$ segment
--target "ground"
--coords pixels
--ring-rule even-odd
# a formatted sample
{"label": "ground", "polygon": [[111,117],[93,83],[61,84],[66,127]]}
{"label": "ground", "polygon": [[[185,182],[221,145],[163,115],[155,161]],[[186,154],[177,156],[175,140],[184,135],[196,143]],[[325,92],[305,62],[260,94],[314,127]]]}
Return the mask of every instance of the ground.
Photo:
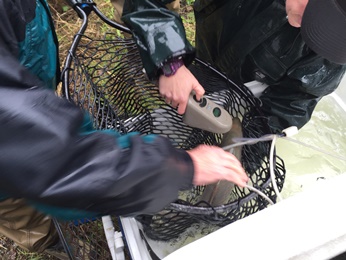
{"label": "ground", "polygon": [[3,236],[0,236],[0,255],[2,260],[54,260],[58,259],[54,257],[46,254],[42,254],[30,253],[24,250],[19,247],[11,240]]}

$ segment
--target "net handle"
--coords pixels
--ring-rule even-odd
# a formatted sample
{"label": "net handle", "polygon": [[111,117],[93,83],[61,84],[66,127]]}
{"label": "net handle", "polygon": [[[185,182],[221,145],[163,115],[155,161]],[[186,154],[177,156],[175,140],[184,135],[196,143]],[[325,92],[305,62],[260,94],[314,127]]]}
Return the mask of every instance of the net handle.
{"label": "net handle", "polygon": [[62,92],[63,96],[68,100],[71,100],[70,94],[68,89],[69,83],[69,72],[74,55],[79,44],[82,36],[85,32],[88,26],[88,19],[89,15],[92,11],[104,22],[110,26],[119,30],[125,33],[132,34],[130,29],[110,19],[103,14],[97,7],[95,3],[91,0],[66,0],[69,5],[75,10],[79,17],[82,21],[82,25],[78,31],[74,36],[72,43],[67,55],[62,73],[63,91]]}

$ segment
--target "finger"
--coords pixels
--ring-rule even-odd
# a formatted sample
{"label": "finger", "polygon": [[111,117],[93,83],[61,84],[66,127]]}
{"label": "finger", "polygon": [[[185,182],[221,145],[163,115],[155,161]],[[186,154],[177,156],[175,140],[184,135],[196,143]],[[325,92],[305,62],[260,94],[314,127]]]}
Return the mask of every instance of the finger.
{"label": "finger", "polygon": [[243,176],[243,174],[241,174],[238,172],[237,171],[224,168],[220,173],[224,173],[221,175],[221,179],[226,180],[232,182],[237,185],[241,187],[243,187],[247,184],[248,180],[248,178]]}
{"label": "finger", "polygon": [[238,176],[244,183],[248,183],[248,182],[250,179],[248,175],[247,175],[245,171],[242,170],[244,169],[238,169]]}
{"label": "finger", "polygon": [[290,24],[292,26],[297,28],[301,27],[302,17],[301,15],[297,13],[289,12],[287,16],[288,17],[288,21]]}
{"label": "finger", "polygon": [[171,105],[172,101],[170,98],[166,98],[165,101],[168,105]]}
{"label": "finger", "polygon": [[232,172],[234,176],[238,176],[236,177],[238,178],[244,182],[248,182],[249,178],[246,173],[243,169],[242,167],[236,166],[232,165],[234,166],[228,168],[228,170]]}
{"label": "finger", "polygon": [[179,104],[178,102],[174,101],[173,102],[172,100],[171,105],[173,108],[177,108]]}
{"label": "finger", "polygon": [[227,176],[226,175],[226,179],[233,182],[242,187],[243,187],[248,183],[249,179],[245,172],[240,169],[236,170],[231,170]]}
{"label": "finger", "polygon": [[177,109],[178,114],[179,114],[181,115],[185,113],[187,105],[187,102],[181,102],[180,104],[179,102],[178,111]]}
{"label": "finger", "polygon": [[244,186],[245,188],[246,183],[238,178],[236,177],[229,179],[226,180],[229,181],[237,185],[238,186],[243,188]]}
{"label": "finger", "polygon": [[308,0],[286,0],[286,10],[288,21],[292,27],[301,27],[302,18],[306,7],[308,3]]}
{"label": "finger", "polygon": [[222,157],[222,161],[226,162],[228,164],[235,164],[239,166],[241,166],[241,162],[231,153],[223,150],[220,147],[221,151],[219,152],[222,152],[221,157]]}
{"label": "finger", "polygon": [[194,88],[194,90],[196,95],[196,99],[199,101],[201,99],[205,92],[204,88],[199,84]]}
{"label": "finger", "polygon": [[166,99],[167,97],[167,91],[161,86],[163,85],[159,85],[159,93],[163,99]]}
{"label": "finger", "polygon": [[169,100],[169,102],[172,98],[172,94],[168,92],[164,92],[166,93],[161,93],[161,95],[165,100]]}
{"label": "finger", "polygon": [[241,180],[246,182],[250,179],[249,178],[246,173],[240,162],[237,160],[230,160],[232,161],[228,161],[227,165],[224,166],[224,167],[233,172],[240,177]]}

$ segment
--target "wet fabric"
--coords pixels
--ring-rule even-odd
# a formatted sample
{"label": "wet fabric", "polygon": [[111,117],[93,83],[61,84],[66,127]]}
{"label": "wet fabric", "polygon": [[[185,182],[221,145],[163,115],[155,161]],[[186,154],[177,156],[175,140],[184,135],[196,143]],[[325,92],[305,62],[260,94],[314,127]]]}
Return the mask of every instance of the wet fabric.
{"label": "wet fabric", "polygon": [[9,199],[0,201],[0,233],[11,239],[21,247],[29,251],[36,252],[41,252],[46,248],[57,243],[59,239],[53,223],[49,217],[39,212],[32,207],[28,206],[28,202],[23,199]]}
{"label": "wet fabric", "polygon": [[[111,0],[111,2],[114,8],[114,15],[113,20],[121,24],[123,24],[123,22],[121,19],[123,12],[123,8],[125,0]],[[169,0],[168,1],[162,1],[165,5],[165,2],[167,2],[166,5],[166,6],[168,9],[177,13],[179,13],[180,5],[180,1],[178,0],[172,0],[174,1]]]}
{"label": "wet fabric", "polygon": [[286,18],[285,1],[281,0],[250,0],[246,1],[240,0],[224,1],[196,0],[194,6],[196,21],[196,41],[197,57],[206,60],[228,75],[228,77],[240,83],[244,83],[255,80],[265,83],[269,85],[260,98],[263,104],[263,110],[268,117],[270,124],[274,131],[280,131],[285,128],[293,125],[301,128],[308,122],[317,103],[322,97],[334,91],[339,84],[344,74],[346,66],[333,63],[321,57],[312,51],[302,39],[300,30],[289,25]]}
{"label": "wet fabric", "polygon": [[158,78],[159,74],[160,68],[164,62],[175,57],[183,57],[185,65],[189,65],[195,57],[195,51],[194,49],[186,38],[185,31],[181,18],[177,13],[169,10],[165,7],[166,1],[136,0],[125,1],[122,19],[125,23],[132,31],[138,47],[145,70],[149,78],[153,80]]}

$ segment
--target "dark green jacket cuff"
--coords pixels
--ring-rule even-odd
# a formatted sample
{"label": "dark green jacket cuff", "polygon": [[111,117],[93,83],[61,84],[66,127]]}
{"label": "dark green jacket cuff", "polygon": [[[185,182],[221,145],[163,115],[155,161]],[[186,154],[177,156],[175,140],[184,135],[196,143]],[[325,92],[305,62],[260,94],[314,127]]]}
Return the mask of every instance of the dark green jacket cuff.
{"label": "dark green jacket cuff", "polygon": [[144,0],[145,1],[136,0],[131,1],[125,1],[125,4],[122,18],[124,22],[131,30],[138,47],[142,60],[145,71],[150,79],[156,79],[159,75],[159,70],[162,63],[174,57],[182,56],[184,60],[185,65],[189,65],[195,57],[195,50],[186,38],[185,30],[181,19],[177,13],[170,11],[156,1]]}

